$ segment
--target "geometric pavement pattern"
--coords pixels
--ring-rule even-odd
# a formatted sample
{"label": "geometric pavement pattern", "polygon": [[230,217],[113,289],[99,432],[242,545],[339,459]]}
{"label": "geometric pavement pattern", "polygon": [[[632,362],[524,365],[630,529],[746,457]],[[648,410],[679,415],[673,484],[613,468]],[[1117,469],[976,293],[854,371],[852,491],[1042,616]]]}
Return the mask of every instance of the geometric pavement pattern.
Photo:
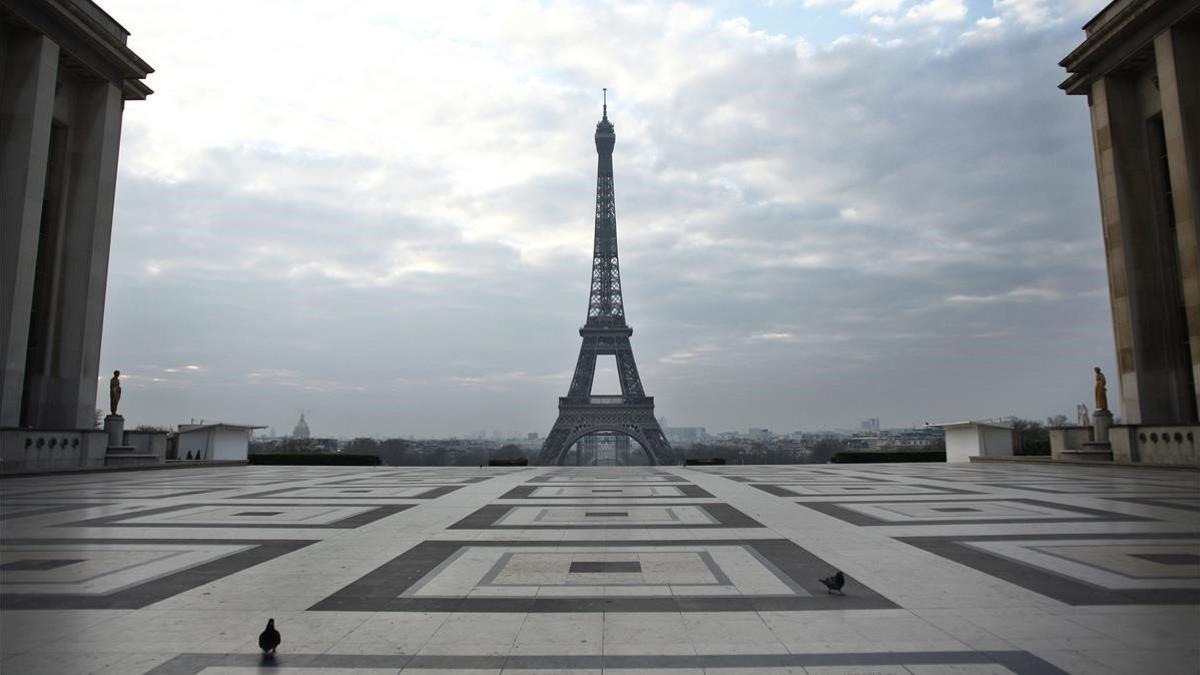
{"label": "geometric pavement pattern", "polygon": [[[1112,467],[991,463],[600,468],[354,467],[203,467],[0,479],[0,671],[7,673],[252,673],[265,664],[282,673],[970,673],[1195,673],[1200,660],[1200,472]],[[267,617],[275,618],[284,639],[275,663],[261,664],[255,641]],[[848,577],[844,596],[829,595],[817,580],[839,568]]]}

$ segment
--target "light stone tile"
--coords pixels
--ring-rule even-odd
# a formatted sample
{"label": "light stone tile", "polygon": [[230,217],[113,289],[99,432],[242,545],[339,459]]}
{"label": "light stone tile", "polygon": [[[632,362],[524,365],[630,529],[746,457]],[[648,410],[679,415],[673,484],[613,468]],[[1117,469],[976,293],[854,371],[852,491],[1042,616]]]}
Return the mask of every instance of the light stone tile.
{"label": "light stone tile", "polygon": [[871,665],[867,666],[805,666],[805,672],[809,675],[910,675],[910,671],[902,665]]}
{"label": "light stone tile", "polygon": [[[269,673],[284,675],[395,675],[401,671],[394,668],[307,668],[301,667],[289,668],[285,665],[271,665]],[[199,672],[203,675],[252,675],[263,672],[264,668],[248,667],[244,665],[217,665],[217,667],[209,667]]]}
{"label": "light stone tile", "polygon": [[526,618],[524,614],[453,614],[446,618],[429,639],[426,646],[434,645],[449,646],[483,643],[495,645],[502,644],[512,645]]}
{"label": "light stone tile", "polygon": [[602,671],[606,675],[704,675],[704,670],[696,668],[606,668]]}
{"label": "light stone tile", "polygon": [[1012,670],[997,664],[971,663],[964,663],[960,664],[932,664],[916,665],[909,664],[905,667],[914,675],[1015,675]]}
{"label": "light stone tile", "polygon": [[805,675],[806,669],[798,667],[790,668],[708,668],[704,669],[704,675]]}

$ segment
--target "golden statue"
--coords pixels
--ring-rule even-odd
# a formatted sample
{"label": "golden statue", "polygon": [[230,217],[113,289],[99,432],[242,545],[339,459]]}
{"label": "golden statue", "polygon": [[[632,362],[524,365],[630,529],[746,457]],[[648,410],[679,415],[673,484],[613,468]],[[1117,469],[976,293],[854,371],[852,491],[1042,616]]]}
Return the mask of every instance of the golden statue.
{"label": "golden statue", "polygon": [[1108,411],[1107,401],[1106,379],[1099,367],[1095,367],[1095,412]]}
{"label": "golden statue", "polygon": [[110,410],[112,415],[117,415],[117,410],[121,395],[120,374],[120,370],[114,370],[114,374],[110,381]]}

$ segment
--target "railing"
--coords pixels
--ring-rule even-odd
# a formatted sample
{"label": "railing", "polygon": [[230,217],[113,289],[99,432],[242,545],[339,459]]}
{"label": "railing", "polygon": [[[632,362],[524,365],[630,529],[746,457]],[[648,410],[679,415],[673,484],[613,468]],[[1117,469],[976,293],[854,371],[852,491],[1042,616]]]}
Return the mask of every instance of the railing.
{"label": "railing", "polygon": [[560,404],[565,405],[609,405],[613,406],[620,405],[633,405],[653,407],[654,401],[653,397],[644,396],[636,397],[628,397],[621,395],[599,395],[578,398],[564,397],[560,397]]}

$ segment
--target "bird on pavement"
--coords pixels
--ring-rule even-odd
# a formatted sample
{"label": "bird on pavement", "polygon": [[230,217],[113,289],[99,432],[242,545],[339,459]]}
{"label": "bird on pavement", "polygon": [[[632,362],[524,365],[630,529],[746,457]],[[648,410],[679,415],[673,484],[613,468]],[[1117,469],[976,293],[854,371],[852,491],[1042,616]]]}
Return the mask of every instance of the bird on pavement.
{"label": "bird on pavement", "polygon": [[258,643],[264,654],[274,654],[276,649],[281,642],[281,636],[274,626],[274,619],[271,618],[262,632],[259,637]]}
{"label": "bird on pavement", "polygon": [[827,587],[829,593],[843,594],[842,589],[845,583],[845,577],[841,571],[837,571],[835,574],[827,578],[823,578],[819,580]]}

